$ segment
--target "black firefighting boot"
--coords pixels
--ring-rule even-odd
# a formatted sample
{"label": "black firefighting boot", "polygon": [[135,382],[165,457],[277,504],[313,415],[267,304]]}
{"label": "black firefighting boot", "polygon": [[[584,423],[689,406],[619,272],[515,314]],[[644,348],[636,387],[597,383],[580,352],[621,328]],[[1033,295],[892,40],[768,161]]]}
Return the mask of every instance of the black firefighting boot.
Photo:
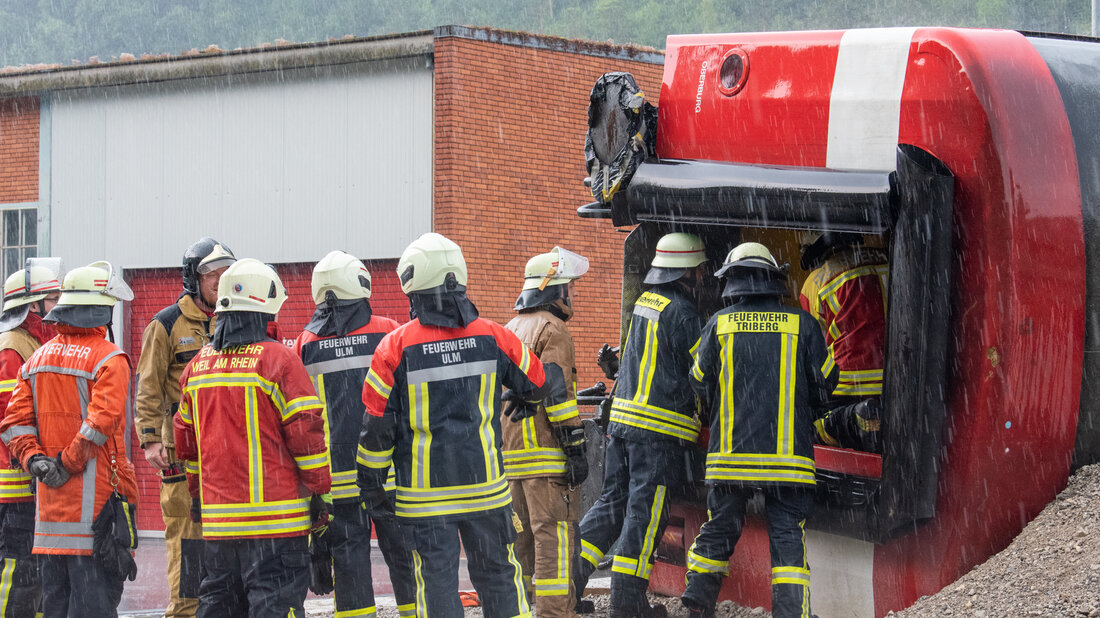
{"label": "black firefighting boot", "polygon": [[595,606],[593,601],[585,599],[578,599],[573,610],[577,614],[591,614],[595,613]]}

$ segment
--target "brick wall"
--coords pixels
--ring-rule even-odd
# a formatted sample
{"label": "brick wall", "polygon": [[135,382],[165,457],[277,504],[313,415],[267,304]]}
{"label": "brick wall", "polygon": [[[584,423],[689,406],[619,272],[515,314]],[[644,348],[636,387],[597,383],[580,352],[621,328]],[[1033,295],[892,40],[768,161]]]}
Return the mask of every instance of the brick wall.
{"label": "brick wall", "polygon": [[39,120],[39,101],[37,97],[28,97],[0,100],[0,203],[11,203],[34,202],[38,200]]}
{"label": "brick wall", "polygon": [[470,294],[483,316],[504,323],[516,314],[511,310],[520,289],[526,259],[559,245],[590,258],[591,271],[577,282],[576,317],[570,323],[577,349],[580,388],[604,377],[593,360],[601,343],[618,344],[623,234],[613,229],[608,220],[578,219],[575,209],[593,200],[583,184],[585,174],[583,153],[589,91],[597,78],[607,71],[630,71],[655,104],[664,67],[649,63],[476,40],[451,36],[435,39],[435,230],[462,245],[470,270]]}
{"label": "brick wall", "polygon": [[[136,296],[127,309],[127,351],[136,369],[140,353],[142,333],[157,312],[176,301],[181,291],[180,272],[178,268],[132,270],[127,272],[128,282]],[[292,341],[309,321],[314,309],[311,292],[312,263],[275,265],[288,292],[288,298],[279,314],[280,336]],[[396,260],[366,262],[372,276],[372,308],[375,313],[402,322],[408,321],[408,300],[402,292],[395,272]],[[130,457],[135,465],[140,495],[138,514],[138,527],[142,530],[164,530],[159,504],[159,475],[146,461],[143,453],[135,438]]]}

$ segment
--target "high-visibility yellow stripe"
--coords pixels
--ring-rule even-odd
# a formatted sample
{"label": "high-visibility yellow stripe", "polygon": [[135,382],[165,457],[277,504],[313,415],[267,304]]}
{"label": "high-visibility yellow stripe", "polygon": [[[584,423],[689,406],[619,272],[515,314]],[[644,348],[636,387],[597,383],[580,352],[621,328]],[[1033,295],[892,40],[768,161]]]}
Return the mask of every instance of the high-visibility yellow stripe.
{"label": "high-visibility yellow stripe", "polygon": [[641,553],[638,559],[638,567],[636,575],[644,579],[648,579],[651,567],[650,560],[657,544],[657,533],[663,513],[665,500],[666,486],[658,485],[655,491],[650,513],[650,520],[646,530]]}
{"label": "high-visibility yellow stripe", "polygon": [[636,394],[634,398],[635,401],[648,401],[650,395],[652,384],[656,371],[656,360],[658,352],[657,322],[647,320],[646,327],[645,341],[639,374],[639,381]]}
{"label": "high-visibility yellow stripe", "polygon": [[524,449],[533,449],[537,448],[537,442],[535,438],[535,434],[534,417],[529,417],[524,419],[520,422],[521,428],[523,445]]}
{"label": "high-visibility yellow stripe", "polygon": [[416,606],[415,602],[411,603],[397,606],[400,618],[415,618],[416,614]]}
{"label": "high-visibility yellow stripe", "polygon": [[372,369],[368,371],[364,382],[385,399],[389,398],[393,386],[388,385]]}
{"label": "high-visibility yellow stripe", "polygon": [[836,366],[832,346],[828,346],[826,349],[827,353],[826,358],[821,368],[821,375],[825,378],[827,378]]}
{"label": "high-visibility yellow stripe", "polygon": [[479,410],[481,418],[479,425],[479,437],[481,441],[485,464],[486,478],[495,478],[501,476],[500,459],[496,444],[496,437],[493,422],[495,414],[496,372],[482,374],[480,378]]}
{"label": "high-visibility yellow stripe", "polygon": [[732,434],[735,417],[734,390],[734,371],[733,354],[735,335],[731,333],[720,337],[721,348],[720,389],[719,393],[720,403],[720,449],[723,453],[732,451]]}
{"label": "high-visibility yellow stripe", "polygon": [[3,558],[3,567],[0,573],[0,616],[7,616],[9,603],[13,582],[13,574],[17,561],[13,558]]}
{"label": "high-visibility yellow stripe", "polygon": [[284,423],[296,414],[303,411],[315,409],[324,409],[319,399],[315,396],[308,396],[297,398],[288,402],[280,409],[281,417]]}
{"label": "high-visibility yellow stripe", "polygon": [[560,521],[557,524],[556,534],[557,538],[557,580],[564,580],[566,592],[568,592],[570,572],[571,557],[569,532],[570,528],[570,522]]}
{"label": "high-visibility yellow stripe", "polygon": [[6,380],[0,381],[0,393],[9,392],[13,392],[17,384],[17,379],[12,379],[10,380]]}
{"label": "high-visibility yellow stripe", "polygon": [[512,566],[515,574],[513,581],[518,601],[516,618],[531,618],[532,614],[527,600],[525,588],[522,577],[522,568],[515,555],[513,542],[507,545],[507,553],[509,562]]}
{"label": "high-visibility yellow stripe", "polygon": [[330,456],[328,450],[322,453],[302,456],[294,458],[297,465],[300,470],[309,470],[324,467],[330,467]]}
{"label": "high-visibility yellow stripe", "polygon": [[365,467],[376,469],[384,469],[389,467],[392,462],[392,457],[394,450],[392,447],[385,451],[371,451],[367,449],[360,443],[357,449],[356,463]]}
{"label": "high-visibility yellow stripe", "polygon": [[716,573],[728,575],[729,571],[729,562],[711,559],[701,555],[696,552],[697,543],[693,543],[687,554],[687,565],[689,570],[700,573]]}
{"label": "high-visibility yellow stripe", "polygon": [[432,437],[428,415],[428,382],[408,385],[410,408],[410,428],[413,434],[412,447],[412,462],[411,479],[413,487],[425,488],[430,486],[430,452]]}
{"label": "high-visibility yellow stripe", "polygon": [[423,564],[418,550],[411,550],[414,565],[414,577],[416,585],[416,605],[418,609],[418,613],[423,616],[428,616],[428,609],[426,601],[426,585],[423,576]]}
{"label": "high-visibility yellow stripe", "polygon": [[250,502],[261,502],[263,498],[263,475],[262,452],[257,405],[256,388],[247,388],[245,392],[245,410],[249,458],[248,472],[249,476]]}
{"label": "high-visibility yellow stripe", "polygon": [[777,453],[788,455],[794,452],[795,383],[797,379],[797,358],[798,336],[784,333],[781,337],[778,421],[777,428]]}
{"label": "high-visibility yellow stripe", "polygon": [[580,541],[580,553],[581,557],[590,563],[593,567],[597,567],[604,556],[604,552],[594,545],[583,538]]}
{"label": "high-visibility yellow stripe", "polygon": [[348,610],[335,610],[334,618],[349,618],[367,616],[377,616],[376,606],[370,606],[370,607]]}
{"label": "high-visibility yellow stripe", "polygon": [[579,417],[579,410],[575,399],[570,399],[562,403],[545,407],[548,419],[551,423],[558,423]]}

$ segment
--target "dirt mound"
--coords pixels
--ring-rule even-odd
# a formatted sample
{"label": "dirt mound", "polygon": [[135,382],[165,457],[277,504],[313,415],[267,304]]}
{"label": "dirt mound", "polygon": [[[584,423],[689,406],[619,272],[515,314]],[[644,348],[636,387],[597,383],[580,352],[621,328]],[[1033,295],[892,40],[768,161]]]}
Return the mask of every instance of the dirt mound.
{"label": "dirt mound", "polygon": [[1082,468],[1070,477],[1067,488],[1032,521],[1005,550],[992,557],[937,594],[922,598],[908,609],[892,614],[898,618],[933,616],[1001,617],[1006,616],[1083,617],[1100,617],[1100,463]]}

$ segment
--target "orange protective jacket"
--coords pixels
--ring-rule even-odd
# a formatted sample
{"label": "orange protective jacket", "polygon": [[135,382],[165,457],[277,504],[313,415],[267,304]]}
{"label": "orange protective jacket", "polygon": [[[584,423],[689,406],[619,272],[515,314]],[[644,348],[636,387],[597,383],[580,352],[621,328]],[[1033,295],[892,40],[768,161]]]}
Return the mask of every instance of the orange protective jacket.
{"label": "orange protective jacket", "polygon": [[34,455],[54,457],[60,452],[62,464],[72,477],[59,489],[37,484],[38,503],[33,552],[37,554],[91,555],[93,537],[91,525],[115,488],[129,501],[137,503],[138,494],[133,466],[128,458],[125,438],[130,409],[130,385],[131,367],[129,359],[116,345],[104,339],[107,330],[102,327],[89,329],[58,325],[59,334],[36,351],[23,366],[5,417],[0,424],[0,436],[25,469]]}
{"label": "orange protective jacket", "polygon": [[[15,388],[21,366],[41,345],[50,339],[54,333],[53,329],[43,325],[40,315],[28,313],[23,323],[18,327],[0,334],[0,421],[6,416],[7,407]],[[31,483],[32,478],[11,455],[6,446],[0,441],[0,503],[33,502],[34,494]]]}
{"label": "orange protective jacket", "polygon": [[207,344],[184,370],[181,378],[182,396],[174,424],[176,454],[184,463],[193,497],[201,497],[203,537],[213,540],[302,536],[307,534],[310,526],[309,495],[329,493],[331,480],[329,452],[324,437],[322,406],[300,358],[283,343],[267,340],[218,351]]}

